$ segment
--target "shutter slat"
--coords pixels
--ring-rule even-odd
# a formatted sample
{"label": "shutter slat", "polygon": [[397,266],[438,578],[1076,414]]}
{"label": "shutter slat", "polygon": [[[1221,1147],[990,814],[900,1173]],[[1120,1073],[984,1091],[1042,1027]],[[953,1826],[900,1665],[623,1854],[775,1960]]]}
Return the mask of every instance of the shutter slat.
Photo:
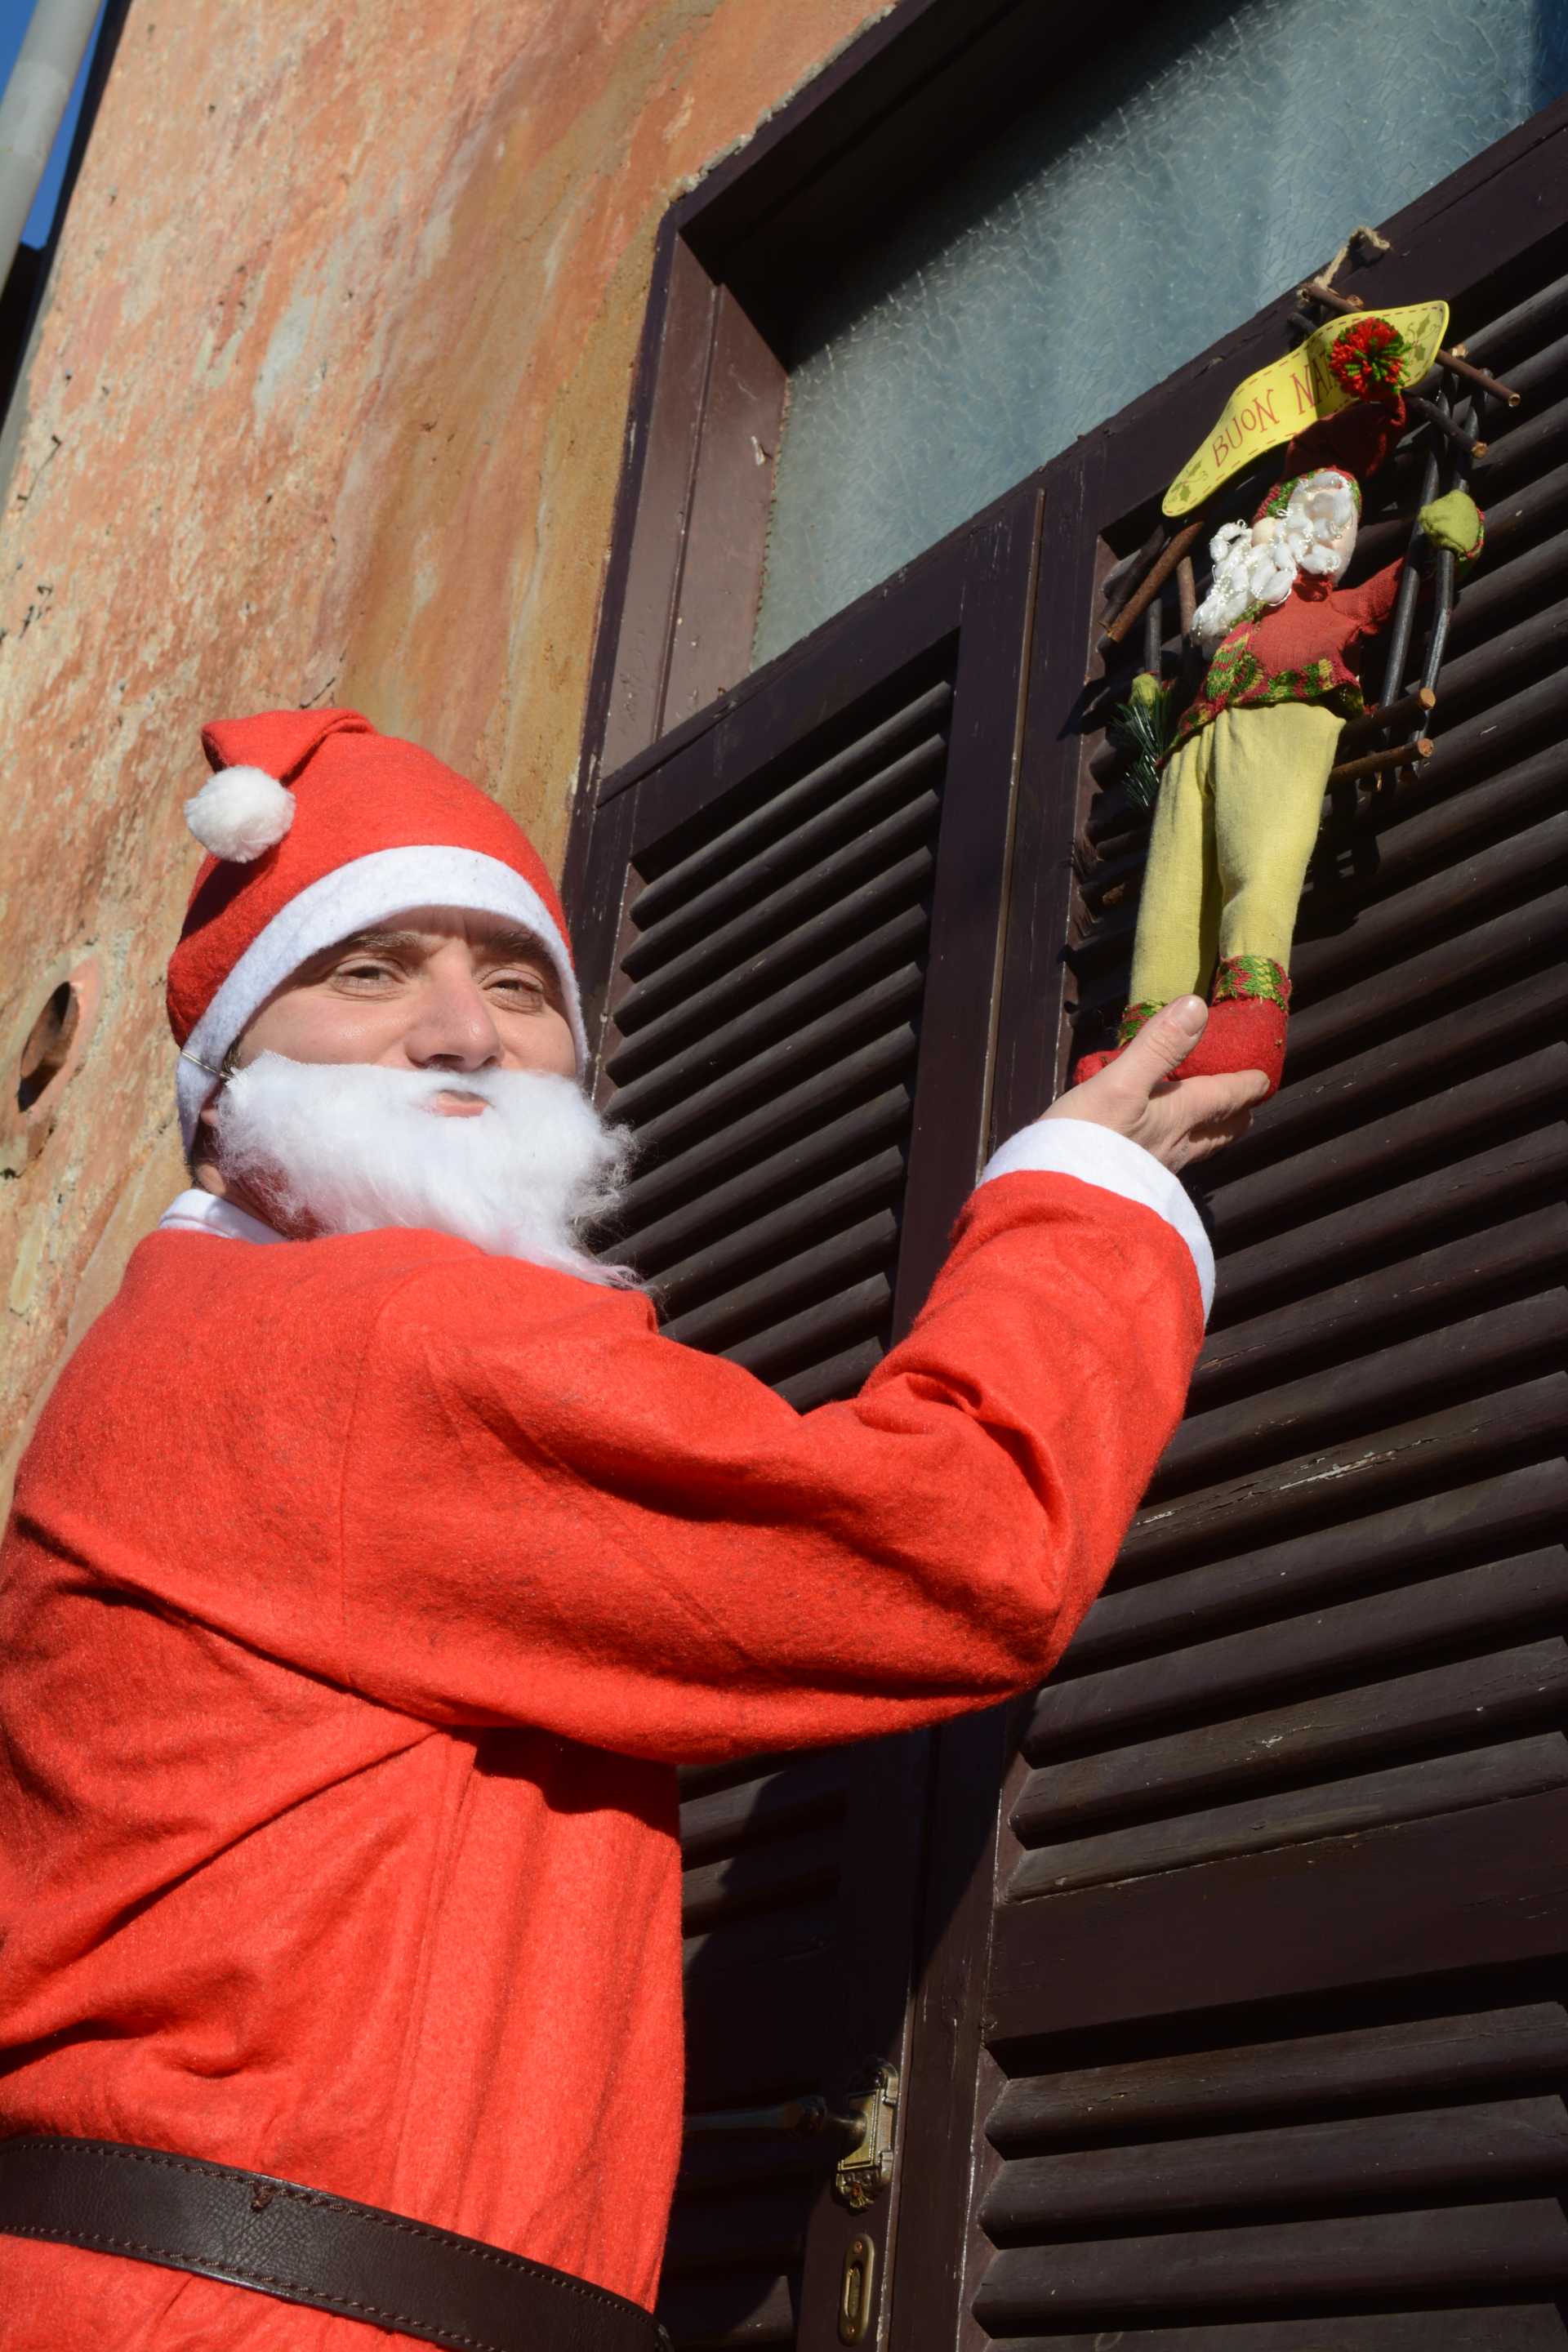
{"label": "shutter slat", "polygon": [[773,1835],[843,1810],[847,1772],[842,1756],[832,1752],[793,1759],[779,1770],[683,1801],[680,1810],[680,1843],[687,1863],[705,1862],[719,1853],[731,1853],[749,1841]]}
{"label": "shutter slat", "polygon": [[[1370,898],[1352,928],[1336,937],[1314,938],[1306,919],[1292,953],[1293,981],[1303,992],[1301,1010],[1292,1012],[1291,1051],[1308,1069],[1315,1068],[1342,1040],[1373,1025],[1393,1027],[1396,1020],[1430,1018],[1434,994],[1458,999],[1492,975],[1494,987],[1512,980],[1531,962],[1546,962],[1562,930],[1563,894],[1541,895],[1555,879],[1562,847],[1552,847],[1544,870],[1535,856],[1516,850],[1511,838],[1496,852],[1479,853],[1468,897],[1459,883],[1415,886],[1385,900]],[[1131,942],[1134,909],[1104,971],[1095,976],[1093,957],[1082,961],[1084,1006],[1090,1011],[1114,1001],[1124,983],[1121,959]],[[1512,898],[1519,903],[1494,915],[1495,901]],[[1441,933],[1453,935],[1433,949],[1424,943]],[[1467,919],[1457,929],[1453,918],[1462,909]],[[1567,697],[1560,719],[1568,729]],[[1121,917],[1107,918],[1107,933]]]}
{"label": "shutter slat", "polygon": [[1386,1190],[1411,1165],[1458,1156],[1468,1139],[1490,1142],[1501,1129],[1539,1113],[1551,1117],[1568,1097],[1568,1043],[1561,1040],[1482,1073],[1438,1094],[1295,1153],[1275,1165],[1243,1177],[1215,1193],[1212,1202],[1216,1237],[1226,1246],[1243,1245],[1262,1224],[1280,1226],[1325,1200],[1341,1202],[1360,1193]]}
{"label": "shutter slat", "polygon": [[892,1287],[886,1275],[878,1275],[855,1284],[776,1324],[772,1325],[723,1350],[727,1358],[768,1381],[801,1368],[805,1360],[817,1362],[829,1353],[837,1355],[848,1341],[861,1341],[868,1332],[881,1333],[891,1311]]}
{"label": "shutter slat", "polygon": [[1512,1383],[1560,1351],[1568,1336],[1568,1290],[1549,1288],[1492,1311],[1447,1324],[1437,1348],[1427,1332],[1344,1362],[1333,1363],[1263,1391],[1244,1404],[1238,1400],[1186,1421],[1169,1445],[1152,1493],[1156,1501],[1218,1475],[1244,1446],[1258,1464],[1312,1444],[1321,1445],[1457,1394],[1472,1393],[1482,1384]]}
{"label": "shutter slat", "polygon": [[1557,2002],[1543,2002],[1295,2038],[1016,2079],[1008,2084],[992,2112],[986,2135],[1005,2156],[1018,2154],[1045,2140],[1353,2104],[1408,2101],[1536,2078],[1550,2081],[1568,2069],[1568,2011]]}
{"label": "shutter slat", "polygon": [[1184,2306],[1215,2309],[1284,2300],[1330,2305],[1359,2296],[1458,2294],[1500,2288],[1512,2297],[1568,2281],[1568,2221],[1555,2198],[1285,2222],[1212,2231],[1197,2231],[1007,2250],[989,2263],[975,2300],[976,2316],[994,2335],[1015,2336],[1033,2325],[1106,2315],[1100,2321]]}
{"label": "shutter slat", "polygon": [[825,906],[846,896],[915,851],[932,835],[940,805],[936,793],[928,790],[766,897],[754,898],[738,889],[732,902],[739,910],[722,924],[700,930],[694,944],[647,977],[639,978],[627,1011],[631,1023],[646,1022],[688,1002],[695,992],[739,969],[746,961],[812,919]]}
{"label": "shutter slat", "polygon": [[1545,396],[1568,375],[1568,335],[1563,335],[1533,351],[1529,356],[1510,362],[1509,378],[1510,387],[1520,395],[1521,404],[1534,409],[1545,406]]}
{"label": "shutter slat", "polygon": [[1010,2338],[1007,2352],[1563,2352],[1565,2330],[1555,2304],[1491,2304],[1471,2308],[1424,2309],[1415,2313],[1335,2313],[1331,2319],[1273,2319],[1189,2326],[1119,2329],[1109,2344],[1106,2331]]}
{"label": "shutter slat", "polygon": [[1358,909],[1355,925],[1335,936],[1305,940],[1292,958],[1292,976],[1308,994],[1303,1015],[1316,1012],[1323,1028],[1322,1007],[1331,992],[1349,987],[1379,989],[1386,968],[1416,950],[1425,954],[1437,936],[1469,933],[1508,906],[1537,900],[1561,874],[1568,855],[1568,814],[1557,814],[1534,825],[1508,834],[1463,860],[1447,864],[1439,871]]}
{"label": "shutter slat", "polygon": [[1560,530],[1568,512],[1568,463],[1550,468],[1529,481],[1517,484],[1502,498],[1494,498],[1486,509],[1487,546],[1474,583],[1466,582],[1460,604],[1489,568],[1494,537],[1505,558],[1510,551]]}
{"label": "shutter slat", "polygon": [[1321,1282],[1326,1269],[1340,1275],[1417,1252],[1447,1229],[1469,1228],[1489,1215],[1501,1217],[1562,1183],[1568,1168],[1568,1123],[1560,1120],[1441,1164],[1388,1190],[1316,1219],[1308,1217],[1226,1257],[1223,1298],[1237,1318],[1257,1315],[1260,1299],[1269,1295],[1288,1299]]}
{"label": "shutter slat", "polygon": [[824,874],[845,845],[876,833],[889,821],[891,812],[923,807],[934,814],[931,784],[945,761],[946,744],[940,736],[933,735],[802,823],[775,829],[774,837],[707,889],[674,903],[656,922],[647,923],[633,912],[638,936],[621,956],[621,971],[636,983],[668,968],[673,959],[683,961],[691,949],[721,934],[742,910],[760,911],[775,905],[785,886]]}
{"label": "shutter slat", "polygon": [[697,1091],[641,1128],[638,1136],[647,1150],[672,1152],[741,1118],[761,1096],[774,1097],[816,1066],[828,1066],[918,1007],[923,992],[923,970],[911,962],[900,968],[783,1041],[761,1050],[740,1068]]}
{"label": "shutter slat", "polygon": [[929,738],[942,729],[952,700],[952,686],[944,679],[784,789],[769,795],[759,808],[717,832],[700,847],[667,867],[633,896],[628,914],[640,933],[679,909],[813,813],[825,799],[838,800],[868,769],[882,770],[913,745],[913,740]]}
{"label": "shutter slat", "polygon": [[1568,441],[1568,399],[1563,399],[1516,422],[1503,437],[1490,444],[1476,467],[1477,495],[1480,505],[1523,473],[1560,460]]}
{"label": "shutter slat", "polygon": [[1292,1616],[1131,1664],[1047,1684],[1037,1697],[1025,1735],[1025,1751],[1034,1761],[1090,1740],[1100,1745],[1193,1709],[1239,1704],[1320,1677],[1371,1669],[1452,1643],[1473,1643],[1489,1634],[1509,1638],[1563,1606],[1568,1562],[1561,1544],[1391,1589],[1306,1616]]}
{"label": "shutter slat", "polygon": [[720,1922],[781,1907],[831,1890],[839,1864],[839,1822],[832,1812],[824,1822],[800,1832],[743,1846],[739,1853],[685,1870],[682,1885],[682,1927],[687,1936],[716,1927]]}
{"label": "shutter slat", "polygon": [[1466,1751],[1297,1790],[1262,1794],[1227,1806],[1185,1812],[1173,1819],[1037,1848],[1024,1855],[1007,1885],[1008,1898],[1019,1901],[1336,1835],[1353,1834],[1382,1824],[1455,1812],[1476,1805],[1534,1794],[1568,1784],[1568,1739],[1554,1732],[1476,1752]]}
{"label": "shutter slat", "polygon": [[1307,1772],[1341,1773],[1404,1748],[1468,1742],[1483,1733],[1521,1729],[1549,1718],[1568,1694],[1568,1643],[1552,1639],[1240,1717],[1095,1756],[1057,1762],[1029,1774],[1013,1818],[1018,1835],[1038,1844],[1058,1826],[1124,1818],[1184,1802],[1194,1807],[1243,1783],[1252,1788]]}
{"label": "shutter slat", "polygon": [[1352,1518],[1391,1502],[1396,1490],[1465,1484],[1475,1472],[1536,1451],[1557,1450],[1568,1404],[1568,1377],[1558,1373],[1372,1434],[1342,1449],[1310,1454],[1255,1474],[1247,1473],[1139,1515],[1123,1549],[1123,1559],[1142,1575],[1187,1562],[1194,1550],[1223,1558],[1251,1549],[1266,1531],[1318,1519]]}
{"label": "shutter slat", "polygon": [[1478,1298],[1502,1299],[1534,1278],[1551,1278],[1568,1264],[1568,1205],[1557,1203],[1497,1223],[1262,1315],[1230,1325],[1214,1335],[1205,1349],[1191,1389],[1189,1411],[1206,1416],[1226,1399],[1257,1391],[1286,1377],[1304,1360],[1336,1361],[1418,1322],[1425,1328],[1472,1307]]}
{"label": "shutter slat", "polygon": [[1475,362],[1493,373],[1503,362],[1523,349],[1534,349],[1555,337],[1562,321],[1568,319],[1568,274],[1549,282],[1488,322],[1469,331],[1466,348]]}
{"label": "shutter slat", "polygon": [[1423,781],[1430,788],[1452,791],[1478,784],[1540,742],[1560,737],[1568,706],[1568,679],[1558,675],[1512,695],[1501,709],[1481,711],[1438,733],[1433,757],[1423,771]]}
{"label": "shutter slat", "polygon": [[[1458,1557],[1499,1559],[1529,1538],[1555,1531],[1568,1519],[1568,1465],[1554,1457],[1474,1483],[1444,1488],[1386,1510],[1292,1538],[1243,1557],[1210,1563],[1128,1590],[1106,1592],[1089,1612],[1051,1686],[1059,1693],[1069,1680],[1133,1653],[1176,1649],[1241,1621],[1252,1622],[1273,1608],[1311,1606],[1373,1580],[1402,1582],[1431,1575]],[[1547,1429],[1541,1439],[1561,1454]]]}
{"label": "shutter slat", "polygon": [[1484,1061],[1500,1063],[1516,1058],[1568,1011],[1568,973],[1558,964],[1478,997],[1298,1081],[1277,1098],[1269,1118],[1220,1157],[1208,1181],[1211,1199],[1262,1165],[1382,1117],[1420,1090],[1431,1091],[1468,1076]]}
{"label": "shutter slat", "polygon": [[879,1363],[884,1350],[880,1340],[865,1340],[820,1365],[807,1369],[776,1383],[779,1394],[802,1413],[815,1409],[819,1405],[855,1394]]}
{"label": "shutter slat", "polygon": [[[738,1202],[765,1197],[769,1181],[790,1186],[824,1170],[842,1150],[866,1148],[851,1140],[856,1135],[882,1135],[889,1114],[909,1119],[910,1095],[889,1082],[911,1070],[916,1050],[914,1028],[903,1023],[876,1037],[834,1067],[786,1091],[717,1137],[707,1137],[628,1184],[620,1217],[622,1226],[638,1233],[640,1249],[688,1246],[706,1229],[698,1209],[710,1209],[716,1231]],[[743,1172],[723,1182],[737,1158],[747,1162]]]}
{"label": "shutter slat", "polygon": [[1007,2163],[982,2208],[983,2225],[996,2239],[1027,2230],[1058,2232],[1087,2221],[1148,2219],[1239,2208],[1379,2199],[1411,2200],[1494,2186],[1538,2184],[1568,2166],[1568,2117],[1559,2098],[1536,2097],[1154,2143],[1135,2148],[1083,2149]]}
{"label": "shutter slat", "polygon": [[668,2294],[661,2290],[658,2315],[678,2344],[695,2347],[720,2345],[743,2347],[795,2345],[795,2289],[789,2276],[751,2276],[731,2273],[709,2280],[697,2273],[672,2278]]}
{"label": "shutter slat", "polygon": [[1548,664],[1560,662],[1568,635],[1568,602],[1561,601],[1506,624],[1469,650],[1446,662],[1443,671],[1441,704],[1446,726],[1449,714],[1493,702],[1514,690]]}
{"label": "shutter slat", "polygon": [[[1510,615],[1522,608],[1538,609],[1568,581],[1568,545],[1560,530],[1530,544],[1521,518],[1514,521],[1505,541],[1517,551],[1499,562],[1489,518],[1487,559],[1473,580],[1467,582],[1450,623],[1449,644],[1458,656],[1491,638],[1501,615]],[[1450,683],[1447,671],[1443,678],[1443,705],[1446,710]],[[1568,468],[1564,469],[1563,493],[1568,499]]]}
{"label": "shutter slat", "polygon": [[646,1073],[667,1053],[727,1020],[738,1008],[819,964],[848,942],[858,942],[908,906],[929,885],[935,867],[933,852],[924,845],[857,889],[834,901],[745,964],[706,989],[700,989],[659,1015],[645,1017],[645,1008],[634,994],[616,1006],[616,1026],[621,1038],[606,1072],[617,1087]]}
{"label": "shutter slat", "polygon": [[1550,788],[1555,753],[1550,746],[1489,777],[1484,790],[1427,793],[1417,779],[1402,797],[1396,797],[1377,834],[1378,866],[1375,876],[1357,897],[1368,904],[1403,890],[1426,875],[1556,813],[1562,803]]}
{"label": "shutter slat", "polygon": [[778,1968],[792,1969],[806,1959],[830,1951],[837,1933],[838,1906],[830,1892],[815,1901],[799,1900],[759,1915],[746,1912],[686,1934],[683,1942],[683,1965],[688,1980],[700,1980],[715,1967],[731,1976]]}
{"label": "shutter slat", "polygon": [[[726,1296],[712,1302],[715,1314],[724,1317],[732,1298],[744,1290],[750,1313],[760,1312],[771,1297],[765,1274],[748,1283],[742,1280],[753,1266],[777,1265],[784,1276],[802,1261],[788,1254],[813,1234],[831,1235],[835,1224],[876,1202],[893,1199],[902,1186],[905,1154],[895,1147],[856,1162],[844,1172],[778,1209],[753,1217],[740,1231],[670,1266],[659,1278],[658,1294],[672,1307],[703,1297],[725,1285]],[[896,1130],[908,1115],[908,1096],[878,1098],[887,1129],[861,1122],[868,1136]],[[826,1249],[860,1230],[858,1224],[816,1244]]]}
{"label": "shutter slat", "polygon": [[616,1116],[652,1134],[650,1122],[669,1107],[691,1099],[720,1073],[757,1058],[778,1040],[864,996],[889,971],[921,950],[929,922],[924,909],[917,906],[748,1009],[672,1051],[642,1078],[616,1088]]}
{"label": "shutter slat", "polygon": [[[725,1291],[724,1297],[665,1321],[664,1337],[688,1345],[721,1349],[737,1328],[753,1328],[762,1315],[790,1307],[805,1295],[850,1284],[872,1267],[889,1265],[896,1250],[900,1225],[889,1209],[834,1234],[797,1256],[769,1264],[769,1270],[751,1282]],[[772,1262],[777,1252],[764,1248],[763,1255]],[[668,1297],[669,1284],[661,1284],[661,1293]]]}

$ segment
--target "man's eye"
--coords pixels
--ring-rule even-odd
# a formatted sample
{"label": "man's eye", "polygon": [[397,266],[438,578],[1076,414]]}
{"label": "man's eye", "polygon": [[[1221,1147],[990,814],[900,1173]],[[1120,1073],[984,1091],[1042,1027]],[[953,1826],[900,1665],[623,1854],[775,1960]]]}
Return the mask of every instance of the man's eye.
{"label": "man's eye", "polygon": [[530,974],[503,974],[497,976],[492,984],[509,993],[533,1002],[542,1002],[544,994],[543,986],[538,978]]}
{"label": "man's eye", "polygon": [[338,979],[374,982],[395,978],[396,974],[393,967],[385,962],[359,960],[338,968],[335,975]]}

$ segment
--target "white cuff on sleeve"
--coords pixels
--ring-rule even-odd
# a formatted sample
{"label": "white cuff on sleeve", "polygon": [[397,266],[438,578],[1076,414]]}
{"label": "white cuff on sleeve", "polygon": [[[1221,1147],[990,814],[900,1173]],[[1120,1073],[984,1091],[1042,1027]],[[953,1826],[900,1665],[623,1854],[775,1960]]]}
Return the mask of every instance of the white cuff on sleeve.
{"label": "white cuff on sleeve", "polygon": [[1215,1280],[1212,1246],[1191,1200],[1174,1176],[1147,1150],[1110,1129],[1089,1121],[1053,1116],[1025,1128],[994,1153],[982,1171],[979,1182],[1016,1172],[1037,1171],[1068,1175],[1150,1208],[1178,1233],[1190,1251],[1199,1282],[1205,1323],[1212,1303]]}

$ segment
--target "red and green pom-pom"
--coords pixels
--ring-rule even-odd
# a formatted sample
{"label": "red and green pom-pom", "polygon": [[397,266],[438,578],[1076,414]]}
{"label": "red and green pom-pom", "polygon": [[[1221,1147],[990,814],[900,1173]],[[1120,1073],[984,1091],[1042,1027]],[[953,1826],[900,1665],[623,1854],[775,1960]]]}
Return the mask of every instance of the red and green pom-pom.
{"label": "red and green pom-pom", "polygon": [[1328,363],[1340,387],[1352,398],[1390,398],[1396,394],[1404,379],[1409,347],[1405,338],[1385,320],[1374,315],[1357,320],[1334,341],[1328,352]]}

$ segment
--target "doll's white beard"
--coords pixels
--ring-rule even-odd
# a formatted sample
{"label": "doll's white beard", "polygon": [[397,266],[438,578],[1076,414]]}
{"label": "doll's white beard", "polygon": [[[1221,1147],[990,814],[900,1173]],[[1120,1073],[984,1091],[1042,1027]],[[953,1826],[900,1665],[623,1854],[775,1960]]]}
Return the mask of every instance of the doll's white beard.
{"label": "doll's white beard", "polygon": [[[300,1234],[351,1234],[392,1227],[434,1230],[469,1241],[489,1253],[516,1257],[601,1283],[624,1284],[625,1271],[597,1263],[579,1244],[579,1229],[615,1205],[629,1152],[626,1132],[609,1126],[570,1078],[530,1071],[412,1071],[371,1065],[302,1064],[265,1053],[230,1076],[216,1101],[216,1159],[224,1176],[242,1185],[280,1228]],[[489,1107],[479,1115],[451,1117],[432,1111],[433,1097],[451,1090],[476,1094]]]}
{"label": "doll's white beard", "polygon": [[1194,633],[1210,654],[1253,604],[1276,606],[1285,602],[1300,572],[1338,578],[1348,563],[1350,550],[1337,551],[1329,543],[1357,520],[1357,510],[1348,477],[1330,468],[1299,479],[1272,540],[1257,543],[1247,524],[1223,524],[1210,543],[1215,570],[1210,590],[1194,616]]}

